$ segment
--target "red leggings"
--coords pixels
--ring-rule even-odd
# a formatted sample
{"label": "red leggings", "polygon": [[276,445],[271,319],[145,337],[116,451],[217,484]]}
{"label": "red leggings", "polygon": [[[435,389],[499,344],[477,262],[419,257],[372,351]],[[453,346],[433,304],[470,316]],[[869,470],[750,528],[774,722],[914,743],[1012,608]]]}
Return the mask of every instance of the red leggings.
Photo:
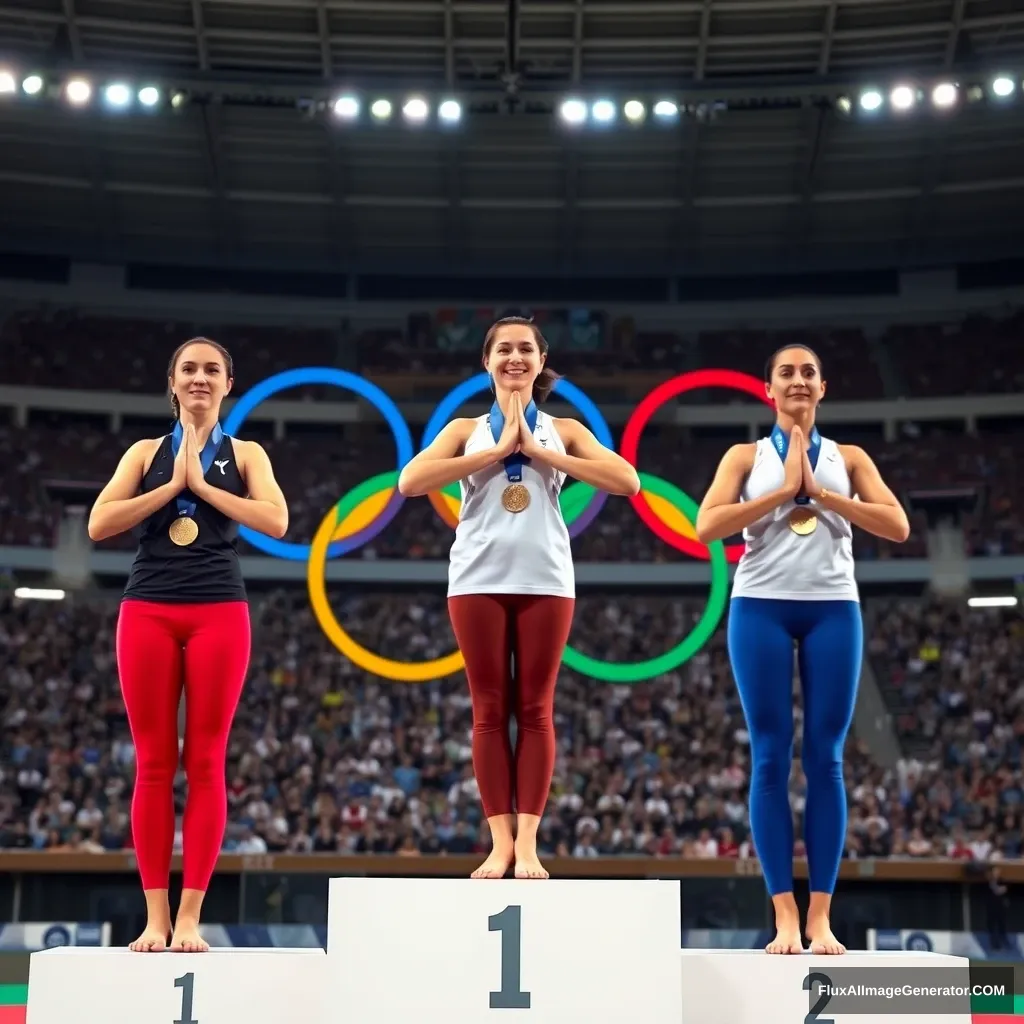
{"label": "red leggings", "polygon": [[[554,690],[562,657],[571,627],[575,601],[568,597],[516,595],[467,595],[448,598],[449,613],[456,639],[464,658],[473,711],[472,755],[475,775],[486,817],[517,812],[542,816],[547,802],[555,762],[556,746],[553,721]],[[511,748],[510,719],[514,712],[517,725],[517,741],[514,756]]]}
{"label": "red leggings", "polygon": [[133,838],[143,889],[168,889],[175,823],[173,784],[179,762],[178,711],[182,688],[185,692],[186,718],[183,757],[188,786],[183,825],[183,888],[206,891],[220,852],[226,826],[227,808],[225,759],[229,734],[248,668],[251,634],[247,601],[200,604],[176,604],[126,600],[121,603],[116,635],[116,654],[122,692],[136,753],[136,773],[131,812]]}

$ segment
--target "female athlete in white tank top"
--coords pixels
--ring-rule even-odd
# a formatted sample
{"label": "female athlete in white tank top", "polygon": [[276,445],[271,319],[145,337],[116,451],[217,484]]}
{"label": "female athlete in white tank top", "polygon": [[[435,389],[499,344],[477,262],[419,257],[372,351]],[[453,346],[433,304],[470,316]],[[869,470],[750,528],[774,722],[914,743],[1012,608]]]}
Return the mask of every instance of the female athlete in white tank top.
{"label": "female athlete in white tank top", "polygon": [[766,364],[766,394],[776,403],[777,421],[770,438],[729,449],[698,513],[697,535],[704,544],[742,532],[747,545],[735,573],[727,632],[730,660],[747,722],[751,748],[750,828],[775,911],[777,936],[767,947],[769,954],[803,952],[799,915],[793,894],[793,823],[788,794],[793,748],[793,652],[796,645],[804,703],[803,767],[808,781],[804,825],[811,893],[805,933],[814,954],[845,953],[830,928],[830,906],[846,835],[846,798],[842,755],[854,708],[864,644],[852,553],[853,525],[896,543],[910,535],[906,514],[865,451],[821,437],[815,425],[815,409],[826,391],[819,358],[808,348],[793,346],[778,350]]}
{"label": "female athlete in white tank top", "polygon": [[[555,760],[553,705],[555,683],[572,622],[575,592],[569,536],[560,511],[559,492],[567,475],[611,494],[635,495],[641,486],[635,469],[619,455],[602,446],[585,426],[573,419],[551,417],[536,408],[552,391],[558,376],[546,366],[548,344],[532,321],[512,317],[497,321],[486,334],[482,362],[491,377],[494,402],[486,416],[454,420],[400,473],[399,488],[404,496],[423,495],[458,481],[462,489],[460,520],[451,553],[448,604],[455,637],[463,655],[473,708],[473,765],[482,805],[491,831],[493,850],[472,877],[501,879],[514,861],[516,877],[547,878],[537,856],[537,830],[547,801]],[[509,728],[513,712],[517,722],[517,750],[511,751]]]}

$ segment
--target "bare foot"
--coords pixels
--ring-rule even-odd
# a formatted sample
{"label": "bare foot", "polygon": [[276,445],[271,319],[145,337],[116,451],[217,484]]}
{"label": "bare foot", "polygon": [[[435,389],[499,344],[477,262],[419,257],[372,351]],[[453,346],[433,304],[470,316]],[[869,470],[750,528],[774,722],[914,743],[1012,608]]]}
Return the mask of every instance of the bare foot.
{"label": "bare foot", "polygon": [[540,863],[535,848],[522,851],[516,847],[515,854],[515,878],[520,879],[549,879],[549,874]]}
{"label": "bare foot", "polygon": [[787,918],[778,921],[776,938],[766,946],[766,953],[781,955],[800,954],[804,951],[800,933],[799,918],[791,920]]}
{"label": "bare foot", "polygon": [[845,946],[836,939],[830,927],[830,923],[826,918],[819,921],[808,921],[806,935],[810,943],[810,949],[813,954],[822,955],[840,955],[846,952]]}
{"label": "bare foot", "polygon": [[167,940],[170,928],[162,928],[158,926],[147,925],[142,934],[135,940],[129,944],[129,949],[138,952],[157,952],[164,951],[167,947]]}
{"label": "bare foot", "polygon": [[172,938],[170,949],[176,952],[204,952],[209,951],[209,945],[200,935],[197,921],[186,919],[179,916],[176,922]]}
{"label": "bare foot", "polygon": [[491,853],[481,865],[471,874],[471,878],[478,878],[499,879],[504,877],[513,860],[513,852],[512,847],[494,847]]}

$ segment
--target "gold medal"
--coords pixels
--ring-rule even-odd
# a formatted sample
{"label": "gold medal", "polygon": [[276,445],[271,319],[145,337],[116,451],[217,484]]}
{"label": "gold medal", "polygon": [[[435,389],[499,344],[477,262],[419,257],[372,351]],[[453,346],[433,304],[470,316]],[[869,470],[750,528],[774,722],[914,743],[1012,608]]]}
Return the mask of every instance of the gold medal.
{"label": "gold medal", "polygon": [[816,531],[818,524],[818,518],[814,511],[802,506],[798,506],[789,513],[789,526],[792,532],[800,536],[808,536]]}
{"label": "gold medal", "polygon": [[169,529],[169,537],[174,544],[180,546],[189,546],[197,539],[199,532],[198,524],[191,517],[183,516],[174,520]]}
{"label": "gold medal", "polygon": [[530,502],[530,495],[525,485],[518,483],[512,483],[507,486],[502,493],[502,503],[504,508],[511,513],[519,513],[525,510]]}

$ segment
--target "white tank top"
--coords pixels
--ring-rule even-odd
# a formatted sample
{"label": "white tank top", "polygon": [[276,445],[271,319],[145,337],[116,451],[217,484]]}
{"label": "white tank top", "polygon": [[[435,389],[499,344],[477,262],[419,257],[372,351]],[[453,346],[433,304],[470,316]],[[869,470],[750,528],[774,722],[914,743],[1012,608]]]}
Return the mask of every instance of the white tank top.
{"label": "white tank top", "polygon": [[[450,554],[448,597],[472,594],[529,594],[575,597],[575,579],[569,534],[559,506],[559,496],[566,475],[536,460],[522,466],[522,481],[531,496],[528,507],[520,513],[509,513],[502,504],[501,494],[509,482],[502,460],[460,481],[462,499],[460,519]],[[534,435],[539,443],[564,454],[565,448],[550,416],[538,410]],[[486,414],[478,418],[463,451],[469,454],[495,446]]]}
{"label": "white tank top", "polygon": [[[852,549],[852,526],[845,518],[812,502],[809,507],[818,514],[818,528],[808,536],[797,535],[789,528],[788,517],[797,504],[790,499],[743,530],[745,550],[736,568],[732,591],[733,597],[753,597],[789,600],[859,600]],[[741,491],[741,500],[750,501],[780,488],[785,480],[784,463],[768,437],[758,441],[752,469]],[[843,457],[835,442],[823,437],[813,477],[822,487],[846,497],[851,497],[851,485]]]}

